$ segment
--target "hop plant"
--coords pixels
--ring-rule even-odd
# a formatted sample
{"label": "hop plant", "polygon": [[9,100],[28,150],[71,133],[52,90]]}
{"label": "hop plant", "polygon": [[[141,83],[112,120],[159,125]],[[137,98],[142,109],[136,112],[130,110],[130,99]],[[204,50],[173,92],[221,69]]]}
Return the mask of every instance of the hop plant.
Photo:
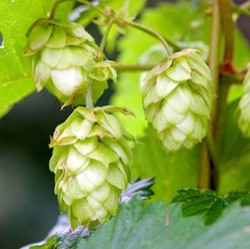
{"label": "hop plant", "polygon": [[130,113],[127,109],[107,106],[109,107],[98,107],[92,110],[84,107],[77,107],[64,123],[60,124],[56,129],[51,140],[50,147],[53,147],[53,154],[49,164],[50,168],[55,174],[55,193],[62,211],[67,211],[73,228],[79,225],[92,226],[107,220],[110,216],[116,213],[118,206],[122,190],[126,189],[129,179],[130,173],[129,168],[132,158],[132,154],[127,141],[133,138],[121,128],[116,118],[107,112],[120,111],[127,114]]}
{"label": "hop plant", "polygon": [[248,70],[243,82],[243,95],[239,103],[239,112],[240,114],[238,120],[238,124],[240,129],[245,136],[250,137],[250,70]]}
{"label": "hop plant", "polygon": [[93,90],[93,98],[95,102],[103,93],[107,86],[107,79],[116,79],[116,73],[112,66],[110,61],[104,61],[102,55],[98,51],[98,47],[95,43],[93,38],[80,24],[69,22],[65,22],[57,20],[50,21],[46,19],[36,25],[30,31],[27,45],[23,55],[33,57],[33,77],[38,91],[45,87],[63,103],[66,105],[73,103],[78,104],[85,104],[85,97],[87,92],[88,86],[91,82]]}
{"label": "hop plant", "polygon": [[209,69],[201,57],[197,54],[197,50],[191,49],[186,49],[173,54],[166,63],[158,65],[149,72],[142,83],[141,90],[143,98],[143,105],[147,120],[156,131],[159,138],[167,151],[175,151],[182,147],[192,148],[203,139],[206,134],[209,123],[212,99],[212,90]]}

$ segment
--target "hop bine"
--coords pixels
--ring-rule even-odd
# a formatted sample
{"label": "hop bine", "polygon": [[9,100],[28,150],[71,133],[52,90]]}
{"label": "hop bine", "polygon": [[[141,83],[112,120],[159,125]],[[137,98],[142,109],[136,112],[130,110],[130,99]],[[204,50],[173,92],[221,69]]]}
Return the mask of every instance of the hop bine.
{"label": "hop bine", "polygon": [[197,53],[197,50],[191,49],[186,49],[173,54],[166,63],[157,66],[147,73],[142,85],[141,90],[143,98],[143,106],[146,114],[146,118],[156,132],[162,143],[167,151],[175,151],[182,147],[192,148],[203,139],[206,134],[209,123],[211,109],[212,97],[213,97],[209,69],[205,63]]}
{"label": "hop bine", "polygon": [[52,157],[50,161],[50,170],[55,173],[55,192],[62,211],[67,211],[73,228],[79,225],[83,225],[89,227],[105,221],[112,215],[116,213],[118,206],[122,190],[126,189],[129,182],[130,172],[129,168],[132,158],[132,154],[127,141],[134,139],[121,128],[119,123],[115,117],[110,112],[116,111],[131,114],[127,109],[108,106],[106,107],[98,107],[92,110],[82,107],[77,107],[64,123],[57,126],[49,146],[54,148]]}
{"label": "hop bine", "polygon": [[107,79],[116,79],[116,72],[113,68],[110,61],[103,59],[103,55],[98,51],[98,47],[95,43],[93,37],[80,25],[76,23],[45,19],[37,20],[37,25],[34,26],[29,33],[27,46],[23,54],[25,56],[32,56],[33,62],[33,77],[38,91],[45,87],[65,105],[69,105],[73,103],[76,105],[81,104],[85,104],[85,98],[89,84],[92,83],[94,103],[102,95],[107,86]]}

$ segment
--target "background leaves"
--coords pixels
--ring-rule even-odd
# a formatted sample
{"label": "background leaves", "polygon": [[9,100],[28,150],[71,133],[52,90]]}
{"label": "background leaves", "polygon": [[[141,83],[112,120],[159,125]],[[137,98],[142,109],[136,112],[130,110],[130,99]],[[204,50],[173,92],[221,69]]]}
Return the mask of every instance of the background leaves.
{"label": "background leaves", "polygon": [[182,149],[174,153],[166,154],[162,147],[151,133],[147,131],[147,135],[140,139],[133,149],[134,159],[131,169],[133,178],[137,177],[138,175],[144,178],[149,177],[155,177],[156,184],[153,187],[155,195],[151,198],[154,200],[158,199],[159,200],[161,199],[169,201],[177,194],[177,190],[184,188],[194,188],[197,184],[198,174],[199,152],[199,146],[192,150]]}

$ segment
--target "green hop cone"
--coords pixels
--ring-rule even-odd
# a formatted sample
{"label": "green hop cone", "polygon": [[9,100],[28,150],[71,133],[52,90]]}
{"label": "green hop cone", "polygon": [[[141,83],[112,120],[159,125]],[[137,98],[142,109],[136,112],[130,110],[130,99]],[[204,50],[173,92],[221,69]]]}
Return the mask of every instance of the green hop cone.
{"label": "green hop cone", "polygon": [[106,107],[98,107],[92,110],[82,107],[77,107],[64,123],[60,124],[56,129],[51,140],[50,147],[53,147],[53,154],[50,161],[50,170],[55,173],[55,193],[62,211],[67,211],[73,228],[79,225],[92,226],[105,221],[112,215],[116,213],[118,206],[122,190],[126,189],[129,182],[130,172],[129,168],[132,158],[132,153],[127,141],[133,138],[121,128],[118,121],[110,112],[116,111],[123,112],[130,114],[127,109],[108,106]]}
{"label": "green hop cone", "polygon": [[240,114],[238,119],[238,123],[239,127],[242,132],[246,137],[250,137],[250,70],[248,70],[243,82],[243,95],[239,103],[239,112]]}
{"label": "green hop cone", "polygon": [[85,104],[85,98],[90,81],[93,87],[93,97],[95,102],[103,93],[107,86],[107,79],[116,79],[116,72],[112,67],[110,61],[104,61],[92,36],[80,25],[76,23],[66,22],[55,20],[51,21],[44,19],[33,28],[30,31],[27,45],[23,55],[33,57],[33,77],[38,91],[45,87],[63,103],[67,105],[72,103],[77,104]]}
{"label": "green hop cone", "polygon": [[182,147],[192,148],[203,139],[206,134],[209,123],[212,99],[212,90],[209,69],[201,57],[197,54],[197,50],[191,49],[186,49],[173,54],[166,63],[157,66],[147,73],[145,78],[142,83],[141,90],[143,98],[143,105],[147,119],[156,132],[167,152],[171,151],[175,151]]}

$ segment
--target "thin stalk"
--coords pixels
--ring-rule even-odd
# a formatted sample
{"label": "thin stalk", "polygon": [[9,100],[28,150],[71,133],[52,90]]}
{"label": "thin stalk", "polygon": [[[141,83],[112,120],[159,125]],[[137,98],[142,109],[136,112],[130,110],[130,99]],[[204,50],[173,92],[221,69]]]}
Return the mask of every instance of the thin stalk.
{"label": "thin stalk", "polygon": [[100,53],[103,53],[104,51],[105,46],[107,41],[108,36],[112,27],[114,23],[115,22],[111,19],[108,24],[106,29],[103,35],[99,48]]}
{"label": "thin stalk", "polygon": [[50,19],[54,19],[55,17],[56,11],[59,6],[62,2],[69,1],[73,1],[78,2],[87,6],[90,7],[90,8],[95,10],[101,14],[105,16],[107,16],[107,14],[100,8],[91,3],[91,2],[83,0],[58,0],[54,5],[50,14]]}
{"label": "thin stalk", "polygon": [[232,20],[232,11],[231,0],[219,0],[219,6],[221,15],[221,19],[222,27],[225,37],[224,59],[224,63],[228,62],[232,64],[234,52],[234,24]]}
{"label": "thin stalk", "polygon": [[97,6],[88,1],[82,0],[75,0],[75,1],[83,4],[91,8],[92,9],[96,10],[98,12],[102,15],[107,16],[107,13]]}
{"label": "thin stalk", "polygon": [[197,188],[200,189],[206,189],[210,188],[210,165],[208,149],[205,140],[204,140],[201,145],[200,158],[200,162],[198,176],[199,182],[198,180]]}
{"label": "thin stalk", "polygon": [[155,67],[156,65],[157,64],[147,65],[142,65],[138,64],[130,65],[126,65],[119,63],[116,63],[112,64],[112,65],[116,71],[120,73],[132,72],[136,72],[140,71],[138,72],[148,71]]}
{"label": "thin stalk", "polygon": [[88,87],[86,97],[86,107],[92,110],[94,108],[93,99],[92,87],[93,85],[93,80],[91,79],[88,85]]}
{"label": "thin stalk", "polygon": [[209,186],[211,189],[218,190],[219,186],[220,174],[219,166],[218,151],[217,146],[216,146],[212,131],[210,126],[210,128],[208,130],[206,138],[206,143],[209,155],[209,157],[208,161],[210,165],[209,166],[209,177],[210,179]]}
{"label": "thin stalk", "polygon": [[221,37],[220,13],[219,8],[218,1],[213,1],[213,14],[211,32],[210,49],[210,53],[209,62],[208,62],[211,73],[211,79],[214,95],[215,93],[215,98],[213,99],[211,119],[212,128],[213,127],[215,126],[216,119],[217,103],[218,90],[219,76],[219,53]]}
{"label": "thin stalk", "polygon": [[54,5],[52,9],[50,14],[49,19],[55,19],[56,11],[59,6],[62,2],[66,1],[68,0],[57,0]]}
{"label": "thin stalk", "polygon": [[168,56],[171,56],[172,52],[172,50],[170,46],[169,45],[171,45],[173,47],[180,49],[177,45],[172,42],[168,40],[168,41],[159,33],[153,29],[150,28],[141,24],[131,21],[127,20],[123,20],[123,24],[124,23],[130,26],[138,29],[145,32],[146,33],[156,38],[161,42],[164,47],[166,51]]}

